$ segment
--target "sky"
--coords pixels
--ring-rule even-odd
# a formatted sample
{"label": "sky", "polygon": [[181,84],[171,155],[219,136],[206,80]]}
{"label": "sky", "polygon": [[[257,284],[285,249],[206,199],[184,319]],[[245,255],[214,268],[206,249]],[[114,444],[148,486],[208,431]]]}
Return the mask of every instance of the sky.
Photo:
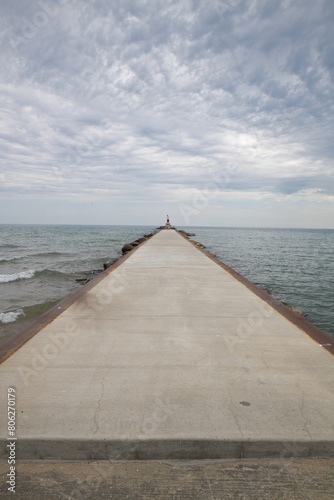
{"label": "sky", "polygon": [[165,223],[167,213],[175,226],[277,227],[334,228],[334,0],[31,0],[11,0],[0,5],[0,223],[73,224],[127,224],[160,225]]}

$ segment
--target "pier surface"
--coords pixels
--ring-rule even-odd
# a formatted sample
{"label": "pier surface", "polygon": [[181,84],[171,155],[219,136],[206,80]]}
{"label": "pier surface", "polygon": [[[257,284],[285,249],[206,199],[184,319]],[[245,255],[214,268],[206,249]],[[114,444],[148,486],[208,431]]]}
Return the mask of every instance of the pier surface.
{"label": "pier surface", "polygon": [[[78,460],[227,459],[241,458],[334,457],[334,357],[326,350],[174,230],[162,230],[136,249],[123,263],[98,282],[0,365],[1,388],[14,387],[16,392],[17,440],[20,459]],[[7,457],[7,416],[5,410],[0,414],[1,458]]]}

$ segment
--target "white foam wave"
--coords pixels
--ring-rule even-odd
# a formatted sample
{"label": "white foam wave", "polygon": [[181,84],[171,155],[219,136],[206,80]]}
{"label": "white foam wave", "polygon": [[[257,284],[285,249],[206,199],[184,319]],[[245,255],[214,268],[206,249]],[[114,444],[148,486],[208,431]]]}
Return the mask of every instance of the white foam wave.
{"label": "white foam wave", "polygon": [[13,312],[1,313],[0,314],[0,322],[4,324],[15,322],[18,318],[19,316],[24,315],[24,311],[21,309],[18,310]]}
{"label": "white foam wave", "polygon": [[33,277],[36,271],[32,270],[27,270],[29,271],[18,272],[20,273],[6,274],[0,275],[0,283],[6,283],[18,280],[19,279],[28,279]]}
{"label": "white foam wave", "polygon": [[9,262],[13,260],[15,260],[19,257],[15,256],[13,257],[8,257],[10,258],[2,257],[0,260],[0,262]]}

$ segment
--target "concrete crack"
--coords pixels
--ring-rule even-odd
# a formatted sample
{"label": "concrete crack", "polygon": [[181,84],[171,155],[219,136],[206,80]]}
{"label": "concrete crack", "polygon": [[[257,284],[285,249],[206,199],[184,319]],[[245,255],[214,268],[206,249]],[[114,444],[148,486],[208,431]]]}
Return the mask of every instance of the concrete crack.
{"label": "concrete crack", "polygon": [[263,349],[261,353],[261,359],[264,366],[262,369],[263,370],[269,371],[270,369],[268,365],[268,364],[265,359],[265,355],[266,353],[264,349]]}
{"label": "concrete crack", "polygon": [[230,397],[230,410],[233,417],[239,430],[240,434],[242,438],[243,440],[244,438],[243,433],[241,428],[237,417],[232,408],[233,406],[233,399],[231,393],[230,388],[228,388],[228,392]]}
{"label": "concrete crack", "polygon": [[108,369],[103,378],[102,383],[102,389],[100,399],[98,400],[97,407],[96,411],[94,415],[94,422],[96,426],[96,430],[94,432],[93,437],[94,437],[98,430],[98,426],[97,419],[99,412],[100,414],[101,409],[100,405],[102,400],[104,396],[104,382],[107,375],[109,371],[109,369]]}
{"label": "concrete crack", "polygon": [[212,500],[214,500],[214,497],[212,493],[211,486],[206,474],[206,472],[204,469],[204,473],[205,479],[207,483],[209,489],[210,495]]}
{"label": "concrete crack", "polygon": [[310,439],[312,440],[312,438],[309,431],[307,424],[307,420],[303,412],[304,412],[304,402],[305,404],[304,397],[304,390],[302,393],[302,403],[300,409],[301,414],[304,421],[305,428]]}
{"label": "concrete crack", "polygon": [[105,380],[109,372],[109,367],[108,367],[103,377],[101,385],[101,394],[99,399],[97,403],[97,407],[94,416],[94,421],[96,428],[92,437],[93,439],[94,437],[98,431],[99,426],[98,425],[98,416],[101,410],[101,403],[104,396],[105,384]]}

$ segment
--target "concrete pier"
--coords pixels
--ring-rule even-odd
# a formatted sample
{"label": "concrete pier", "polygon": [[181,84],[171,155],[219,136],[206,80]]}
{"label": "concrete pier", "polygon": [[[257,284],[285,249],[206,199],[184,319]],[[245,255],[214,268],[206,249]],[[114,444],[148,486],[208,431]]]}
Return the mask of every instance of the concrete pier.
{"label": "concrete pier", "polygon": [[[95,282],[84,288],[79,297],[59,305],[59,314],[0,365],[2,408],[6,406],[6,388],[15,388],[16,399],[18,452],[21,459],[78,460],[99,460],[204,459],[280,457],[334,457],[334,356],[317,342],[174,230],[162,230],[136,249],[115,269],[111,269]],[[7,414],[3,410],[0,416],[1,458],[7,458]]]}

